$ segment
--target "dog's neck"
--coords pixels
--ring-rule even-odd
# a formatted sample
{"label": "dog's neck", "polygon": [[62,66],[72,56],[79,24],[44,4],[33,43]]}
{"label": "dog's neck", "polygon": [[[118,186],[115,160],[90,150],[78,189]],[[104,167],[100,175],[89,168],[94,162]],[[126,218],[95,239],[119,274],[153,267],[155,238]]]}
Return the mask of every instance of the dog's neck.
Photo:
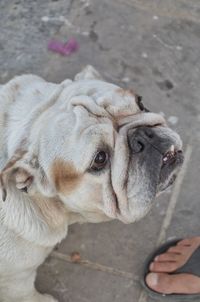
{"label": "dog's neck", "polygon": [[69,225],[77,222],[82,223],[87,221],[82,216],[77,213],[69,212],[63,204],[58,198],[49,198],[45,197],[40,194],[36,194],[32,196],[29,196],[19,191],[13,187],[10,187],[9,189],[7,198],[5,202],[0,201],[0,224],[2,224],[10,230],[13,230],[17,235],[26,240],[40,246],[48,247],[52,247],[66,237]]}

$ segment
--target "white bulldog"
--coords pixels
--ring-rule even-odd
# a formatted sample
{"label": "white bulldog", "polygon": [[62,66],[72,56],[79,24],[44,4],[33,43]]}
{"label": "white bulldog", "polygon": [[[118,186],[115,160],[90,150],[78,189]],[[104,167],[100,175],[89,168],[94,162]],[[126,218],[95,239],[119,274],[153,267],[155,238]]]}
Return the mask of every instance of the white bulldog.
{"label": "white bulldog", "polygon": [[60,84],[53,84],[33,75],[24,75],[15,78],[0,88],[0,244],[0,302],[51,302],[56,300],[48,295],[42,295],[35,290],[34,283],[37,268],[52,250],[54,246],[66,236],[69,225],[76,222],[99,222],[114,219],[118,219],[125,223],[131,223],[143,217],[151,207],[155,196],[173,182],[178,168],[183,161],[182,144],[178,134],[168,128],[162,116],[146,111],[139,97],[130,91],[104,81],[93,67],[89,66],[76,76],[74,81],[66,80]]}

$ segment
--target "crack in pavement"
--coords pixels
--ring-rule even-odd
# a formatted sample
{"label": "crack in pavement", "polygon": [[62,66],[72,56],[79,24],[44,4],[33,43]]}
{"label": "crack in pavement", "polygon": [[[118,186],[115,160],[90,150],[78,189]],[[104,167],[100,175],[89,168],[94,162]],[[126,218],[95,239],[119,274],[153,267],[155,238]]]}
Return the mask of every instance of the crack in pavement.
{"label": "crack in pavement", "polygon": [[99,263],[89,261],[89,260],[84,259],[80,259],[80,261],[74,262],[71,258],[71,256],[67,254],[63,254],[59,252],[55,251],[53,251],[50,256],[51,257],[70,263],[78,265],[91,269],[95,270],[100,271],[114,275],[127,278],[127,279],[131,279],[134,282],[138,282],[139,280],[139,278],[137,277],[132,273],[121,270],[111,267],[99,264]]}

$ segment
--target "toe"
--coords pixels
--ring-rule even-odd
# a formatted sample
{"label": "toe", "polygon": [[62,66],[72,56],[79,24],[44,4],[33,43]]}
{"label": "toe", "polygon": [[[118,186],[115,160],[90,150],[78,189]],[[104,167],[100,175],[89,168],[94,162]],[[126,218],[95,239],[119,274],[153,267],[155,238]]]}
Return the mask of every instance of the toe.
{"label": "toe", "polygon": [[146,282],[149,288],[150,288],[159,293],[168,294],[172,293],[171,288],[170,289],[171,285],[170,279],[168,274],[158,273],[149,273],[146,277]]}
{"label": "toe", "polygon": [[164,272],[168,273],[173,272],[177,269],[177,263],[175,262],[165,261],[167,262],[161,262],[155,261],[157,262],[152,262],[149,267],[151,272]]}
{"label": "toe", "polygon": [[180,257],[180,255],[175,254],[177,253],[171,253],[168,252],[161,254],[155,257],[154,261],[162,262],[169,261],[167,262],[172,261],[178,261]]}
{"label": "toe", "polygon": [[157,290],[158,280],[158,274],[156,273],[150,273],[148,274],[147,275],[145,280],[148,287],[154,290]]}
{"label": "toe", "polygon": [[148,286],[148,287],[159,293],[168,294],[196,294],[200,293],[200,278],[196,276],[188,274],[173,274],[173,275],[162,273],[149,273],[146,277],[146,282]]}
{"label": "toe", "polygon": [[179,245],[175,245],[177,246],[172,246],[166,251],[170,253],[182,254],[183,250],[183,247]]}
{"label": "toe", "polygon": [[194,245],[197,246],[195,245],[199,246],[200,244],[200,236],[196,237],[188,238],[182,240],[177,243],[177,245],[188,246],[192,246]]}
{"label": "toe", "polygon": [[177,243],[177,246],[191,246],[191,239],[184,239],[180,241]]}

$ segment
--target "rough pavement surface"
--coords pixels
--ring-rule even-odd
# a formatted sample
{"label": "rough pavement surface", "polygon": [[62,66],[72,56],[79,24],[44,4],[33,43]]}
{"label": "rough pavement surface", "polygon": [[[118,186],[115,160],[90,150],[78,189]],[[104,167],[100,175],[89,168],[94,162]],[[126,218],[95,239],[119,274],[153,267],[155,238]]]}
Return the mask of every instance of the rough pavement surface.
{"label": "rough pavement surface", "polygon": [[[191,236],[200,234],[199,220],[200,212],[199,188],[200,170],[199,160],[200,148],[199,141],[200,99],[200,2],[195,0],[107,0],[0,0],[0,82],[4,83],[13,76],[24,73],[35,73],[49,80],[57,82],[72,76],[88,63],[94,65],[106,79],[122,86],[132,88],[142,95],[145,103],[152,111],[164,112],[169,124],[179,132],[182,136],[186,153],[186,160],[180,176],[171,191],[159,197],[150,214],[139,222],[132,225],[124,225],[119,222],[112,222],[95,225],[89,224],[71,226],[67,237],[40,268],[36,284],[40,291],[52,293],[61,302],[112,302],[153,302],[151,298],[147,297],[140,285],[141,273],[145,258],[157,245],[169,238]],[[53,37],[64,41],[70,37],[75,37],[81,45],[78,52],[66,58],[47,50],[47,43]],[[68,255],[73,251],[79,251],[82,258],[90,261],[85,264],[71,264]]]}

